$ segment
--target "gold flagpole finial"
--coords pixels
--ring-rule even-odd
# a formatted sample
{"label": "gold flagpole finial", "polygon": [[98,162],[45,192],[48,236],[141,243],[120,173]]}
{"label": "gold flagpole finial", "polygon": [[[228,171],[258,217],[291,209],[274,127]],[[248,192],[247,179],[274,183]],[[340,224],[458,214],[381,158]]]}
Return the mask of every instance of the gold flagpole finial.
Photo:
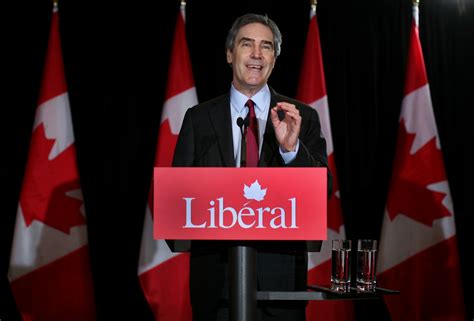
{"label": "gold flagpole finial", "polygon": [[317,2],[317,0],[310,0],[310,4],[311,4],[312,11],[316,12]]}
{"label": "gold flagpole finial", "polygon": [[181,0],[180,4],[181,2],[181,6],[186,6],[186,0]]}
{"label": "gold flagpole finial", "polygon": [[420,6],[419,5],[420,0],[413,0],[413,4],[416,6]]}
{"label": "gold flagpole finial", "polygon": [[57,9],[58,7],[58,0],[53,0],[53,8]]}

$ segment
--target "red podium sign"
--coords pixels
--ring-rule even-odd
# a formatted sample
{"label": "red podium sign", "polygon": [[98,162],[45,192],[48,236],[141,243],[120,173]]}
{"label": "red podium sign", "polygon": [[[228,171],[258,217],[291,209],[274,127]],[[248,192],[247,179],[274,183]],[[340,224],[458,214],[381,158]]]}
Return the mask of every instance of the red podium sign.
{"label": "red podium sign", "polygon": [[327,236],[327,170],[323,168],[158,168],[154,168],[154,239],[192,240],[325,240]]}

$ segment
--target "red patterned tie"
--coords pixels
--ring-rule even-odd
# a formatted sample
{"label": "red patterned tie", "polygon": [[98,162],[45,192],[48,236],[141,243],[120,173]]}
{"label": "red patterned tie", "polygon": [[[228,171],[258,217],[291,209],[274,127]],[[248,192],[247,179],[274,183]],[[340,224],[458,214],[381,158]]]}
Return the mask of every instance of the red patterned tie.
{"label": "red patterned tie", "polygon": [[258,123],[255,112],[254,106],[254,102],[249,99],[246,104],[249,109],[248,118],[249,116],[249,126],[247,132],[246,138],[247,140],[246,147],[247,167],[258,167],[259,154],[258,141],[259,134],[258,127]]}

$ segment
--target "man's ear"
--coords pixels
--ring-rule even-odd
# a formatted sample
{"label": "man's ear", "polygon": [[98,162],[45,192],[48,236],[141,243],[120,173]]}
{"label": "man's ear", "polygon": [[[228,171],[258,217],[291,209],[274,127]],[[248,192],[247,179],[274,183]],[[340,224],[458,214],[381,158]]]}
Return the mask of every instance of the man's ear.
{"label": "man's ear", "polygon": [[226,55],[227,63],[232,64],[232,52],[229,48],[226,52]]}

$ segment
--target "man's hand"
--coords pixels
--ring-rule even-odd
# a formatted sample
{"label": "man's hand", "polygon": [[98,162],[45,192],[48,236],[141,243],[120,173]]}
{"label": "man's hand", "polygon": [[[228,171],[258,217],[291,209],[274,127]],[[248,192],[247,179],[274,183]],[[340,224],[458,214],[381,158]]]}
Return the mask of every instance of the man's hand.
{"label": "man's hand", "polygon": [[[285,102],[278,102],[276,106],[271,109],[270,117],[275,131],[276,138],[281,148],[285,152],[295,151],[297,144],[301,126],[301,117],[297,108],[292,104]],[[284,112],[284,118],[280,121],[278,114],[279,109]]]}

